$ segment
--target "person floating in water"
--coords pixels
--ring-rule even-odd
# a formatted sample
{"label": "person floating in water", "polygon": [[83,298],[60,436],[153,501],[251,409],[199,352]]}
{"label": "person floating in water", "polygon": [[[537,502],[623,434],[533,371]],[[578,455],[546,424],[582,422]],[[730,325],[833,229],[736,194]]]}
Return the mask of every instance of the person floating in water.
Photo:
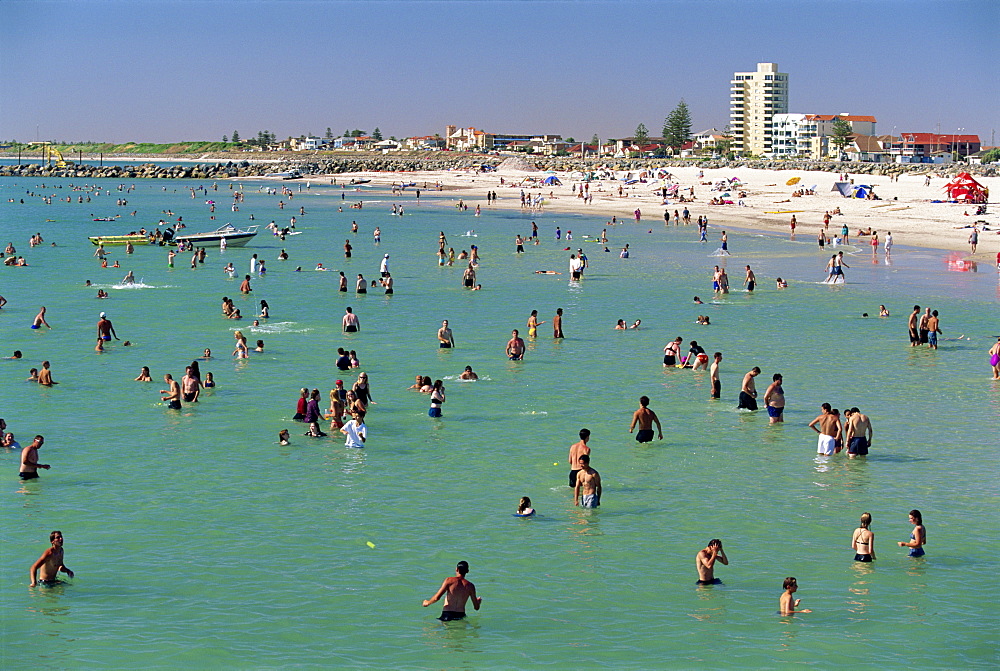
{"label": "person floating in water", "polygon": [[520,499],[516,515],[520,517],[526,517],[533,516],[535,513],[530,498],[525,496]]}
{"label": "person floating in water", "polygon": [[696,568],[700,577],[695,584],[700,585],[708,585],[721,584],[721,580],[714,576],[714,566],[717,560],[725,565],[729,564],[728,560],[722,547],[722,543],[720,539],[711,539],[708,543],[707,547],[699,551],[696,557]]}
{"label": "person floating in water", "polygon": [[479,610],[482,603],[482,598],[477,596],[475,585],[465,577],[469,571],[469,564],[465,561],[459,561],[456,567],[456,575],[445,579],[436,594],[430,599],[425,599],[422,603],[423,607],[427,607],[438,601],[442,596],[446,596],[442,612],[438,619],[445,622],[464,619],[466,615],[465,608],[466,602],[471,598],[475,610]]}

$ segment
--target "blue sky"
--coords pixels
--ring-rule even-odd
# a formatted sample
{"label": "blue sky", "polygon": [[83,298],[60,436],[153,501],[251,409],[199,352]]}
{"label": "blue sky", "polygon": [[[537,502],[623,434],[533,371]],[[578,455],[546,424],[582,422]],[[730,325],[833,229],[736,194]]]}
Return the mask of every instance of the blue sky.
{"label": "blue sky", "polygon": [[588,139],[631,135],[640,121],[657,135],[668,112],[684,97],[691,108],[695,131],[728,123],[728,87],[733,71],[754,70],[757,62],[773,61],[789,74],[790,112],[874,114],[881,133],[909,131],[978,133],[988,145],[992,129],[1000,130],[1000,5],[999,1],[781,2],[766,0],[677,2],[471,2],[129,1],[125,2],[1,0],[0,5],[0,139],[41,139],[158,142],[220,138],[237,130],[246,138],[265,128],[280,137],[379,126],[385,136],[443,133],[449,123],[497,132],[547,132]]}

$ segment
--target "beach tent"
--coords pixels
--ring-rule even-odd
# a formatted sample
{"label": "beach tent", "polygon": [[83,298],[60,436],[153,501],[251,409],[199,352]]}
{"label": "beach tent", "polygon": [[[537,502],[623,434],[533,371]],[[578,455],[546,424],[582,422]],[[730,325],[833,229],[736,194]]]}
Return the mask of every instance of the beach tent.
{"label": "beach tent", "polygon": [[844,197],[850,197],[852,194],[852,185],[848,182],[835,182],[831,191],[837,191]]}
{"label": "beach tent", "polygon": [[869,185],[854,185],[852,197],[858,199],[866,199],[869,195],[873,188]]}
{"label": "beach tent", "polygon": [[562,184],[558,177],[554,175],[550,175],[544,179],[542,183],[545,185],[560,185]]}
{"label": "beach tent", "polygon": [[988,199],[989,190],[977,181],[967,172],[959,173],[959,174],[943,188],[947,191],[949,199],[971,203],[986,203]]}

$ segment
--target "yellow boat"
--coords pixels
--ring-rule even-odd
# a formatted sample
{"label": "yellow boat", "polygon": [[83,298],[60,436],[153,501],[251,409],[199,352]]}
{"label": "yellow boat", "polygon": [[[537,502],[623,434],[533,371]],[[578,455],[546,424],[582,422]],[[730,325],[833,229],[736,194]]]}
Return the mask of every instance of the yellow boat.
{"label": "yellow boat", "polygon": [[97,246],[102,244],[105,246],[124,246],[130,242],[134,245],[148,245],[149,241],[147,235],[137,234],[130,234],[126,235],[91,236],[89,238],[93,245]]}

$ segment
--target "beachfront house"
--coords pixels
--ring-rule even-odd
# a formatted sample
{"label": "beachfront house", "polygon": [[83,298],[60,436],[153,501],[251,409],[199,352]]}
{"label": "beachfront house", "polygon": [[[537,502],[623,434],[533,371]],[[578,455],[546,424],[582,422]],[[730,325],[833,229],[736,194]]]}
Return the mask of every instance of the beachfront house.
{"label": "beachfront house", "polygon": [[328,141],[322,138],[311,136],[301,136],[298,138],[290,138],[290,149],[293,151],[313,151],[325,147]]}
{"label": "beachfront house", "polygon": [[848,156],[848,160],[862,162],[882,162],[889,157],[888,152],[884,149],[882,144],[876,136],[857,134],[851,137],[851,142],[845,146],[844,151]]}
{"label": "beachfront house", "polygon": [[404,148],[408,150],[416,150],[420,151],[433,150],[440,150],[445,148],[446,139],[438,135],[432,136],[418,136],[405,138],[403,142]]}
{"label": "beachfront house", "polygon": [[698,133],[693,136],[693,146],[694,150],[714,151],[722,141],[726,140],[727,136],[716,128],[711,128]]}

